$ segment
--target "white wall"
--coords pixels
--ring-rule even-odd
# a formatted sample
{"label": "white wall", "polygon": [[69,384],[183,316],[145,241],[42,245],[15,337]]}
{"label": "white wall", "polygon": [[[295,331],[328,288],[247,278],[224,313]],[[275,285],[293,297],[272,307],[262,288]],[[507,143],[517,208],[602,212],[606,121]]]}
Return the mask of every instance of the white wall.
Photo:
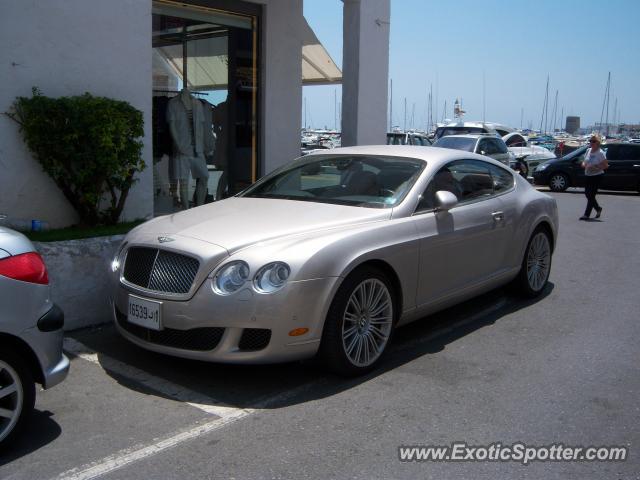
{"label": "white wall", "polygon": [[[17,96],[30,96],[32,86],[38,86],[46,96],[68,96],[88,93],[127,101],[144,112],[145,132],[143,156],[149,168],[138,175],[139,181],[129,194],[122,219],[132,219],[150,216],[153,210],[153,185],[151,139],[151,0],[0,0],[0,112],[7,111]],[[4,115],[0,115],[0,213],[7,213],[11,218],[38,219],[48,221],[52,227],[66,226],[77,221],[77,215],[54,183],[31,156],[19,133],[17,124]]]}
{"label": "white wall", "polygon": [[388,90],[390,11],[390,0],[344,0],[343,31],[343,78],[342,101],[342,146],[377,144],[384,144],[386,141]]}
{"label": "white wall", "polygon": [[300,118],[302,106],[302,35],[303,8],[302,0],[268,0],[263,2],[259,1],[254,3],[265,3],[262,30],[263,45],[261,58],[263,107],[261,124],[263,132],[262,145],[262,174],[267,173],[300,155]]}

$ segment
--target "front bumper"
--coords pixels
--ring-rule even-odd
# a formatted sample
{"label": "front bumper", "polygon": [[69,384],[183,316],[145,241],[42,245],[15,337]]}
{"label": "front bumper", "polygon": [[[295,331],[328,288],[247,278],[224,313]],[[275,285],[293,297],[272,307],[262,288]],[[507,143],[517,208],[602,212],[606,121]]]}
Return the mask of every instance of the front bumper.
{"label": "front bumper", "polygon": [[[291,361],[312,357],[318,349],[327,312],[334,293],[340,282],[338,277],[301,281],[291,281],[280,291],[270,294],[260,294],[248,286],[229,296],[216,295],[211,288],[211,280],[205,280],[192,298],[184,301],[144,295],[139,292],[121,284],[117,285],[112,304],[115,324],[119,332],[128,340],[146,349],[180,357],[225,363],[271,363]],[[126,317],[130,293],[138,297],[161,302],[162,331],[158,332],[129,324]],[[245,333],[269,329],[270,333],[267,343],[259,348],[243,348]],[[209,335],[213,339],[211,348],[203,349],[201,340],[203,335]],[[309,329],[304,335],[290,337],[289,332],[302,328]]]}

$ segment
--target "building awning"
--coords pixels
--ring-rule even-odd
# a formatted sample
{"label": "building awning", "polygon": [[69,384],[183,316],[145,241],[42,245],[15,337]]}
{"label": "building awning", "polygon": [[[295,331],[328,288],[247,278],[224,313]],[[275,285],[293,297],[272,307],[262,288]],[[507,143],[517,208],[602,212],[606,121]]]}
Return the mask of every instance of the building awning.
{"label": "building awning", "polygon": [[[228,49],[227,38],[224,34],[224,28],[206,24],[190,27],[189,34],[199,33],[197,29],[210,28],[219,28],[220,32],[211,38],[204,40],[189,42],[189,55],[187,59],[188,79],[188,85],[191,90],[222,90],[227,89],[228,68]],[[342,79],[342,73],[303,17],[302,34],[302,85],[317,85],[341,83]],[[164,71],[171,77],[178,79],[183,77],[183,44],[166,40],[159,45],[154,44],[154,71]]]}
{"label": "building awning", "polygon": [[303,31],[302,62],[302,81],[303,85],[317,85],[342,83],[342,73],[333,60],[325,48],[320,42],[306,20],[304,18]]}

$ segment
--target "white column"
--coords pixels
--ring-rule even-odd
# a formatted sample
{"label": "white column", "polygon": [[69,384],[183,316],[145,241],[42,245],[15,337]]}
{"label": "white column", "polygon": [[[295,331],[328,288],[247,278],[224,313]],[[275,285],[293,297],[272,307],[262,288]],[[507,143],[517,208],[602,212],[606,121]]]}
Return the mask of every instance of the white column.
{"label": "white column", "polygon": [[344,0],[343,27],[343,78],[342,101],[342,146],[386,143],[389,56],[390,0]]}
{"label": "white column", "polygon": [[261,64],[263,69],[263,110],[261,127],[263,134],[263,160],[262,173],[266,174],[285,163],[300,155],[300,114],[302,107],[302,48],[301,29],[303,22],[302,0],[269,0],[264,7],[263,32],[264,45],[262,51],[263,55]]}

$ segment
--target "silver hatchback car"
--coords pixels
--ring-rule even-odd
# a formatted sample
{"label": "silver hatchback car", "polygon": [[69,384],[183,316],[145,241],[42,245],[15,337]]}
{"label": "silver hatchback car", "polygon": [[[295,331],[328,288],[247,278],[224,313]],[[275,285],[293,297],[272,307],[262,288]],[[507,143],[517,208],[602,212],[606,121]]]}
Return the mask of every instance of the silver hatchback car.
{"label": "silver hatchback car", "polygon": [[48,389],[64,380],[69,370],[69,361],[62,351],[64,314],[61,309],[51,302],[48,275],[45,264],[30,241],[23,235],[8,228],[0,227],[0,448],[6,446],[24,426],[34,406],[35,400],[35,383],[41,384],[43,388]]}

